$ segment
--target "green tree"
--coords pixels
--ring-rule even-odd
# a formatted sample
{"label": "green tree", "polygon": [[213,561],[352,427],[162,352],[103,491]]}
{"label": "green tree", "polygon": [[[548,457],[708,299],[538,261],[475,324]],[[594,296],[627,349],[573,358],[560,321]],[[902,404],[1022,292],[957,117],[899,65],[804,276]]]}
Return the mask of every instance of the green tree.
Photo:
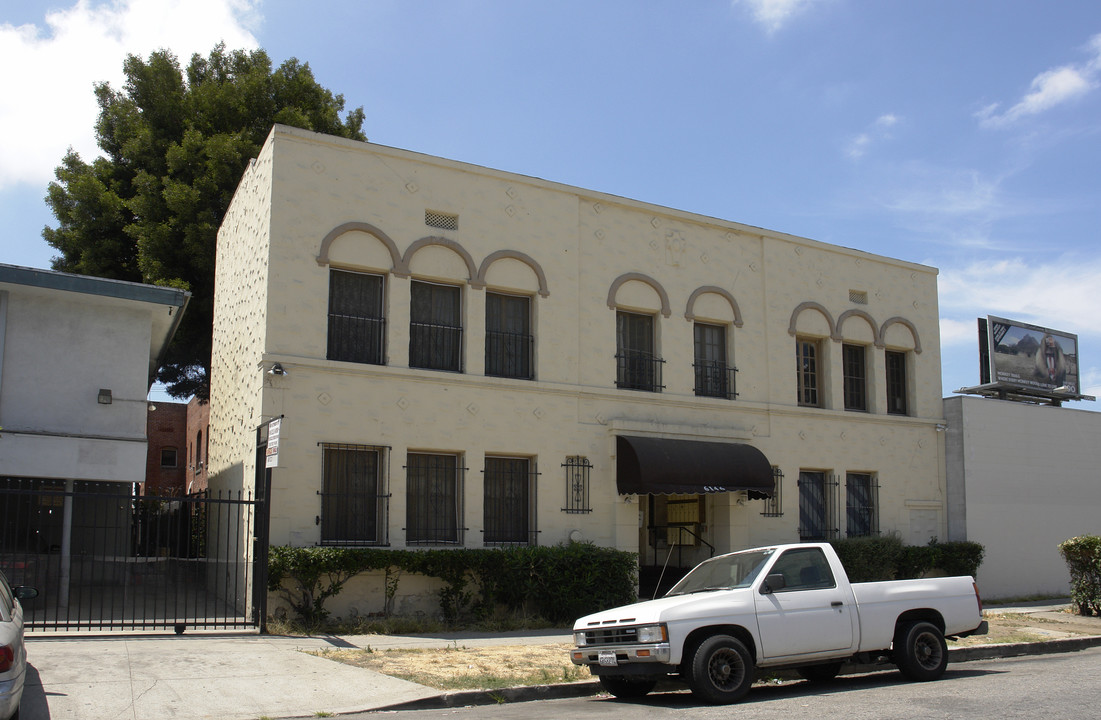
{"label": "green tree", "polygon": [[47,197],[59,227],[43,229],[43,238],[61,254],[52,261],[55,270],[176,287],[193,293],[189,306],[157,377],[174,397],[207,396],[213,316],[214,272],[217,229],[249,160],[257,154],[273,124],[278,123],[363,141],[363,107],[348,112],[343,120],[344,98],[318,85],[308,65],[291,58],[274,70],[265,51],[228,51],[220,44],[206,58],[194,54],[185,72],[171,51],[154,51],[147,60],[131,55],[124,61],[125,85],[120,91],[103,82],[94,87],[100,111],[96,126],[97,142],[104,154],[88,164],[70,149],[56,169]]}

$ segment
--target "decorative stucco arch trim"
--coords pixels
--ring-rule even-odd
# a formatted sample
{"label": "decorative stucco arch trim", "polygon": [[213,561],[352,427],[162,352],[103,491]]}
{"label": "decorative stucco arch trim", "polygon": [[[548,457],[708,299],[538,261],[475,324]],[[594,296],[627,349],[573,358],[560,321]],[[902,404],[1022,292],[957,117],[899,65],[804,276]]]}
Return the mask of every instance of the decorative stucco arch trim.
{"label": "decorative stucco arch trim", "polygon": [[914,324],[906,318],[898,316],[889,319],[884,322],[879,331],[881,341],[885,345],[884,340],[886,331],[892,324],[901,324],[907,327],[910,331],[914,340],[915,345],[914,350],[915,354],[920,354],[922,350],[918,332]]}
{"label": "decorative stucco arch trim", "polygon": [[607,302],[609,308],[616,308],[616,294],[621,286],[630,281],[639,281],[649,285],[658,293],[661,301],[661,312],[663,316],[667,318],[671,316],[671,309],[667,293],[660,283],[645,274],[631,272],[633,273],[626,273],[616,278],[610,286]]}
{"label": "decorative stucco arch trim", "polygon": [[401,269],[395,269],[395,274],[405,278],[411,275],[410,263],[416,252],[427,246],[440,246],[448,248],[460,256],[466,265],[468,270],[471,287],[482,289],[485,285],[478,282],[478,274],[472,256],[457,242],[447,238],[430,236],[419,239],[409,246],[401,260]]}
{"label": "decorative stucco arch trim", "polygon": [[694,290],[689,298],[686,307],[685,316],[686,320],[691,321],[695,320],[694,309],[694,305],[698,297],[706,293],[711,293],[719,295],[728,301],[732,309],[734,316],[734,325],[737,327],[743,327],[743,321],[739,306],[731,293],[724,289],[717,286],[703,286]]}
{"label": "decorative stucco arch trim", "polygon": [[330,231],[323,239],[316,260],[319,266],[325,266],[329,264],[329,251],[333,242],[345,233],[356,231],[364,232],[373,236],[383,243],[391,255],[394,272],[398,270],[402,263],[401,257],[395,242],[385,233],[378,228],[370,224],[362,222],[349,222],[338,226]]}
{"label": "decorative stucco arch trim", "polygon": [[869,325],[874,336],[874,343],[876,347],[883,348],[883,342],[882,337],[878,323],[874,319],[869,313],[863,310],[854,308],[844,311],[838,318],[836,324],[837,337],[835,339],[839,341],[843,339],[842,329],[846,320],[851,317],[856,316],[865,320]]}
{"label": "decorative stucco arch trim", "polygon": [[815,310],[822,314],[826,320],[829,328],[831,338],[835,340],[840,340],[836,330],[836,325],[830,312],[822,305],[816,302],[808,301],[800,304],[796,307],[791,316],[788,331],[790,336],[796,336],[797,332],[797,320],[801,313],[806,310]]}
{"label": "decorative stucco arch trim", "polygon": [[478,271],[477,276],[472,284],[475,287],[486,287],[486,276],[491,265],[498,260],[508,258],[517,260],[529,266],[536,275],[539,286],[538,294],[543,297],[549,296],[549,292],[545,274],[539,263],[529,256],[519,251],[511,250],[500,250],[492,253],[484,259]]}

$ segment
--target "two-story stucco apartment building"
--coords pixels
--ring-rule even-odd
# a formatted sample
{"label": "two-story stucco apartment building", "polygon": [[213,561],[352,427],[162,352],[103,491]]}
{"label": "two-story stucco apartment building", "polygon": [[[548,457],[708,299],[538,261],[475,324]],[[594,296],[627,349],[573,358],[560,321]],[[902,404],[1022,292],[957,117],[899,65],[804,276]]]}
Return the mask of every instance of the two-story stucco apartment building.
{"label": "two-story stucco apartment building", "polygon": [[394,548],[489,547],[520,543],[551,544],[580,540],[639,553],[641,566],[686,566],[715,553],[766,543],[892,532],[915,544],[946,535],[936,269],[547,181],[381,146],[276,126],[241,182],[219,233],[210,427],[211,486],[236,489],[255,482],[257,426],[281,416],[278,464],[272,471],[271,544],[381,545]]}

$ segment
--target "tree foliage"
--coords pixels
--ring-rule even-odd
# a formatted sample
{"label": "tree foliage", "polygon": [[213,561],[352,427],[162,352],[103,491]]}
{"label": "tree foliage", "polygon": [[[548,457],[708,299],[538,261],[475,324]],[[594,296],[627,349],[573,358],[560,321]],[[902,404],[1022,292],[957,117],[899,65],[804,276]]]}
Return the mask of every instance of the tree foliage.
{"label": "tree foliage", "polygon": [[100,109],[96,127],[97,141],[104,155],[88,163],[70,149],[57,168],[46,197],[59,226],[43,230],[44,239],[61,254],[52,262],[55,270],[176,287],[193,293],[189,306],[157,377],[174,397],[206,396],[210,362],[216,233],[247,162],[257,154],[273,124],[279,123],[362,141],[363,107],[350,111],[342,121],[344,98],[318,85],[309,66],[291,58],[274,70],[265,51],[228,51],[220,44],[206,57],[195,54],[184,71],[171,51],[154,51],[147,60],[131,55],[124,61],[125,84],[121,90],[102,82],[94,88]]}

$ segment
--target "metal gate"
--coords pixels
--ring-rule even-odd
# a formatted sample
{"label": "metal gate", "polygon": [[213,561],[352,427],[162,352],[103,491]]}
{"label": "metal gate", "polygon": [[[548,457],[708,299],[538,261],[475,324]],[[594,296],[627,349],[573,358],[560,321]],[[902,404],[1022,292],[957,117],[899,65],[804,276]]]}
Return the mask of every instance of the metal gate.
{"label": "metal gate", "polygon": [[0,481],[0,567],[13,585],[32,585],[39,589],[38,597],[23,602],[27,630],[162,630],[262,628],[266,605],[265,572],[256,572],[258,561],[266,566],[267,526],[266,493],[204,493],[180,497],[142,496],[139,484],[3,477]]}

